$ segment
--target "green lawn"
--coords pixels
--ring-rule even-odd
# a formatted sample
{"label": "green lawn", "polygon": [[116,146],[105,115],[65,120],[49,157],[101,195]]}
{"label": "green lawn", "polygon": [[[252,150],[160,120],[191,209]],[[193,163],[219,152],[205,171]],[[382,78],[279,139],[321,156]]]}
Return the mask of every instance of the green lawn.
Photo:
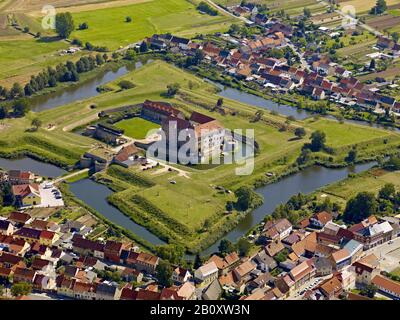
{"label": "green lawn", "polygon": [[141,118],[131,118],[133,119],[123,120],[114,124],[114,125],[120,129],[124,130],[125,135],[135,139],[142,139],[146,138],[147,133],[151,130],[160,128],[160,125],[154,123],[143,119]]}
{"label": "green lawn", "polygon": [[[125,6],[89,11],[73,13],[73,17],[77,25],[84,22],[88,23],[90,29],[81,31],[76,31],[70,36],[81,39],[84,43],[88,41],[96,45],[102,45],[114,49],[143,39],[155,33],[164,33],[169,32],[175,34],[188,36],[202,33],[206,33],[227,30],[234,19],[231,17],[221,15],[214,17],[207,15],[203,15],[198,12],[193,4],[185,0],[153,0],[153,1]],[[130,24],[124,21],[127,16],[131,16],[133,20]]]}
{"label": "green lawn", "polygon": [[382,170],[373,170],[375,169],[369,171],[347,179],[323,188],[321,192],[337,198],[346,201],[353,197],[358,193],[363,191],[372,192],[377,194],[384,185],[388,183],[393,183],[396,187],[399,192],[400,190],[400,171],[390,172]]}
{"label": "green lawn", "polygon": [[348,124],[345,123],[341,124],[336,121],[334,121],[323,119],[321,119],[315,122],[312,120],[308,120],[308,126],[315,130],[320,130],[326,133],[327,139],[327,145],[334,148],[346,146],[374,140],[378,138],[382,138],[388,137],[392,135],[392,133],[388,131],[380,130],[365,126]]}

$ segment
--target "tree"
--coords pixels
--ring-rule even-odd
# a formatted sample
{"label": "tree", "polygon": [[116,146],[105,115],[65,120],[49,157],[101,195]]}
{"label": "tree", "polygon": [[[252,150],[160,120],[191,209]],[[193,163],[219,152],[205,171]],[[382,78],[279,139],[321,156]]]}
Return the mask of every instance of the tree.
{"label": "tree", "polygon": [[13,110],[14,116],[18,117],[22,117],[23,116],[30,110],[30,106],[28,100],[24,98],[22,98],[15,101],[15,103],[13,105]]}
{"label": "tree", "polygon": [[356,161],[357,157],[357,150],[355,149],[351,149],[345,159],[346,162],[349,163],[354,163]]}
{"label": "tree", "polygon": [[392,38],[395,43],[398,43],[400,36],[400,34],[397,32],[393,32],[391,35]]}
{"label": "tree", "polygon": [[195,270],[196,269],[197,269],[202,266],[203,263],[201,258],[199,254],[196,254],[193,266]]}
{"label": "tree", "polygon": [[69,37],[72,32],[75,28],[74,22],[72,16],[69,12],[64,12],[66,13],[58,13],[56,16],[56,31],[60,37],[65,39]]}
{"label": "tree", "polygon": [[80,30],[85,30],[89,28],[89,25],[85,22],[81,24],[80,24],[78,28]]}
{"label": "tree", "polygon": [[223,98],[219,98],[217,101],[217,105],[216,103],[217,108],[221,108],[222,107],[224,102]]}
{"label": "tree", "polygon": [[393,170],[400,170],[400,157],[398,156],[391,156],[389,160],[384,164],[384,168],[386,169]]}
{"label": "tree", "polygon": [[296,134],[294,135],[300,139],[302,139],[306,134],[306,132],[304,128],[300,127],[298,128],[296,128],[294,133]]}
{"label": "tree", "polygon": [[36,132],[41,126],[42,125],[42,121],[38,118],[34,118],[31,123],[31,125],[35,128]]}
{"label": "tree", "polygon": [[173,264],[178,264],[181,262],[185,252],[184,248],[178,245],[168,244],[166,245],[160,245],[156,246],[156,253],[161,259],[166,260]]}
{"label": "tree", "polygon": [[251,247],[251,243],[245,239],[243,238],[242,238],[238,241],[237,246],[237,248],[239,252],[239,255],[243,257],[243,256],[247,256],[249,252]]}
{"label": "tree", "polygon": [[132,18],[129,16],[128,15],[125,19],[125,22],[128,23],[132,22]]}
{"label": "tree", "polygon": [[122,90],[130,89],[135,87],[135,86],[131,81],[125,80],[123,80],[119,82],[118,85]]}
{"label": "tree", "polygon": [[360,291],[360,294],[368,297],[372,299],[375,295],[377,291],[377,287],[375,285],[371,284],[370,284],[366,286]]}
{"label": "tree", "polygon": [[314,132],[313,132],[311,136],[311,150],[315,152],[319,151],[325,147],[326,138],[326,134],[323,132],[319,130]]}
{"label": "tree", "polygon": [[360,192],[353,198],[348,201],[346,207],[344,214],[344,221],[350,223],[357,223],[372,215],[376,213],[378,204],[373,193],[365,192]]}
{"label": "tree", "polygon": [[164,260],[161,260],[159,264],[157,265],[156,270],[157,277],[159,284],[165,287],[169,287],[173,285],[172,279],[173,269],[171,265],[168,261]]}
{"label": "tree", "polygon": [[180,84],[178,83],[175,83],[167,85],[167,96],[169,97],[173,97],[179,92],[180,88]]}
{"label": "tree", "polygon": [[19,282],[14,284],[13,284],[11,288],[11,294],[15,297],[24,296],[30,294],[32,290],[32,285],[28,283],[24,282]]}
{"label": "tree", "polygon": [[307,149],[303,149],[300,155],[296,160],[296,161],[298,165],[303,165],[307,163],[307,162],[311,160],[311,150]]}
{"label": "tree", "polygon": [[[136,56],[136,51],[132,49],[128,49],[125,54],[124,59],[131,61],[135,60]],[[113,58],[115,59],[114,56]]]}
{"label": "tree", "polygon": [[379,15],[384,13],[387,9],[387,5],[385,0],[377,0],[376,5],[371,9],[370,13],[372,14]]}
{"label": "tree", "polygon": [[227,239],[222,239],[218,247],[218,251],[223,255],[228,254],[234,251],[235,251],[235,247],[233,243]]}
{"label": "tree", "polygon": [[372,59],[370,63],[369,68],[371,70],[375,70],[376,68],[376,63],[375,59]]}
{"label": "tree", "polygon": [[236,207],[240,210],[245,211],[249,209],[252,205],[255,196],[255,192],[249,187],[247,186],[243,186],[241,187],[235,191],[235,194],[237,198]]}
{"label": "tree", "polygon": [[311,17],[311,11],[310,9],[306,7],[305,9],[304,7],[303,14],[306,19],[307,17],[307,19]]}
{"label": "tree", "polygon": [[22,97],[24,95],[24,91],[22,87],[19,83],[14,83],[10,91],[10,96],[13,98]]}
{"label": "tree", "polygon": [[148,46],[146,42],[147,41],[143,41],[140,46],[140,49],[139,49],[141,53],[144,53],[148,51]]}
{"label": "tree", "polygon": [[379,198],[387,200],[389,200],[394,196],[396,192],[394,184],[390,183],[388,183],[383,186],[379,192]]}

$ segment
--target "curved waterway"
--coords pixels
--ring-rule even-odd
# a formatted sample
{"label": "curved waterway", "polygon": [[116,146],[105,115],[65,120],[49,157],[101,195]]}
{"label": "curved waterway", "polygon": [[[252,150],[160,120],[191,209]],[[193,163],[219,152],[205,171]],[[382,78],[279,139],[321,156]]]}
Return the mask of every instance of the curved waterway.
{"label": "curved waterway", "polygon": [[[247,233],[252,228],[263,220],[266,215],[271,214],[278,205],[287,202],[294,195],[300,193],[310,193],[325,185],[339,181],[346,178],[349,173],[357,173],[367,170],[376,164],[374,161],[370,163],[360,164],[352,167],[336,169],[313,166],[297,173],[284,178],[277,182],[255,190],[264,197],[264,204],[249,214],[231,231],[227,235],[223,237],[234,242]],[[106,199],[112,192],[110,189],[89,179],[85,179],[71,184],[70,189],[77,197],[95,209],[110,220],[135,233],[144,239],[156,245],[164,242],[151,233],[145,228],[138,225],[132,221],[116,208],[110,205]],[[207,255],[216,251],[220,240],[202,252],[201,255]]]}
{"label": "curved waterway", "polygon": [[[279,104],[271,100],[260,97],[256,95],[235,89],[236,88],[227,87],[219,83],[212,81],[208,79],[203,79],[206,81],[216,86],[220,91],[216,94],[221,97],[236,101],[242,103],[261,108],[271,111],[273,111],[285,116],[291,116],[298,120],[303,120],[316,114],[309,111],[299,109],[293,106],[283,104]],[[385,127],[384,125],[376,123],[370,123],[365,121],[348,119],[343,119],[343,122],[358,125],[366,126],[381,129],[386,129],[392,131],[400,132],[399,128]],[[334,116],[330,115],[320,115],[321,117],[333,120],[337,120]]]}
{"label": "curved waterway", "polygon": [[54,165],[35,160],[31,158],[26,157],[18,159],[10,159],[0,158],[0,168],[7,170],[17,170],[30,171],[41,176],[47,177],[54,178],[58,177],[68,172]]}
{"label": "curved waterway", "polygon": [[129,64],[124,66],[101,72],[96,76],[85,81],[80,82],[74,85],[69,86],[62,90],[57,90],[56,92],[32,98],[31,103],[31,109],[36,112],[38,112],[50,109],[78,101],[90,98],[100,94],[96,89],[100,86],[104,85],[117,79],[136,69],[140,68],[144,65],[154,60],[150,59],[144,62],[139,61],[135,63]]}
{"label": "curved waterway", "polygon": [[139,236],[143,239],[155,245],[165,244],[165,242],[150,232],[145,228],[135,223],[116,208],[108,203],[107,198],[109,195],[113,193],[107,186],[97,183],[90,179],[84,179],[70,184],[70,191],[76,195],[77,197],[96,210],[105,217],[112,222],[123,227]]}

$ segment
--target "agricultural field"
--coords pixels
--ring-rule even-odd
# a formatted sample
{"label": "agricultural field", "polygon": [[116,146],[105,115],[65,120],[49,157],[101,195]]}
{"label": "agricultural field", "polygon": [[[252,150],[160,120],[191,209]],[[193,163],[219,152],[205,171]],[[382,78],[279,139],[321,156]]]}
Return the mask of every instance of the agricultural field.
{"label": "agricultural field", "polygon": [[149,121],[145,120],[141,118],[133,118],[131,119],[123,120],[119,122],[114,124],[117,128],[124,130],[124,135],[136,139],[144,139],[149,131],[153,129],[158,129],[160,126]]}
{"label": "agricultural field", "polygon": [[[339,4],[341,8],[345,7],[346,6],[353,6],[356,10],[356,14],[359,15],[364,13],[368,13],[371,8],[375,6],[376,2],[376,0],[351,0],[347,1],[339,1]],[[391,6],[399,4],[400,2],[399,0],[386,0],[387,6]]]}
{"label": "agricultural field", "polygon": [[[208,15],[200,14],[192,3],[185,0],[171,0],[167,1],[159,0],[153,0],[153,1],[118,7],[88,11],[73,12],[73,17],[77,24],[85,22],[89,24],[89,30],[76,31],[70,36],[81,39],[84,43],[88,41],[95,45],[107,46],[110,49],[115,49],[140,40],[155,33],[164,33],[169,32],[177,35],[188,36],[193,36],[197,34],[227,30],[232,23],[234,19],[231,17],[221,15],[214,17]],[[127,16],[131,16],[133,20],[130,24],[124,21]]]}
{"label": "agricultural field", "polygon": [[[32,37],[27,39],[18,39],[13,41],[5,40],[0,37],[0,85],[2,85],[10,87],[14,82],[25,83],[29,80],[31,75],[38,73],[49,65],[55,65],[59,63],[64,62],[71,58],[71,56],[60,56],[58,52],[69,47],[68,43],[57,41],[46,42],[34,39]],[[73,58],[77,58],[78,54]]]}

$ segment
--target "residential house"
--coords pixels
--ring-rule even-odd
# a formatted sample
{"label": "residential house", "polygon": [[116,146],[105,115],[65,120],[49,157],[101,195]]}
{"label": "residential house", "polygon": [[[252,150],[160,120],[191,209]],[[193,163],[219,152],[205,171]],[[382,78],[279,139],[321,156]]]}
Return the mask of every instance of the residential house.
{"label": "residential house", "polygon": [[322,229],[327,223],[332,221],[332,214],[329,213],[325,211],[323,211],[313,215],[310,219],[310,223],[313,227]]}
{"label": "residential house", "polygon": [[92,255],[97,258],[104,259],[104,244],[103,244],[99,242],[86,239],[80,236],[74,235],[73,240],[72,238],[73,246],[73,251],[81,255]]}
{"label": "residential house", "polygon": [[22,227],[22,228],[16,231],[13,235],[15,238],[24,240],[25,241],[31,244],[39,241],[41,235],[41,231],[39,230],[34,229],[26,227]]}
{"label": "residential house", "polygon": [[119,242],[115,241],[110,241],[109,239],[104,246],[104,258],[111,261],[116,262],[114,263],[119,263],[122,250],[123,250],[123,244]]}
{"label": "residential house", "polygon": [[180,283],[184,283],[188,281],[192,276],[188,269],[183,268],[179,266],[175,268],[172,275],[172,280],[175,282]]}
{"label": "residential house", "polygon": [[83,300],[96,300],[97,296],[96,295],[96,285],[88,283],[81,282],[79,281],[75,281],[72,289],[73,293],[73,297],[76,299]]}
{"label": "residential house", "polygon": [[32,219],[30,215],[26,213],[15,211],[9,215],[8,220],[15,223],[17,225],[22,226],[29,223]]}
{"label": "residential house", "polygon": [[0,220],[0,235],[4,235],[7,236],[12,235],[14,231],[14,227],[12,223],[10,221],[4,220]]}
{"label": "residential house", "polygon": [[342,270],[345,267],[350,265],[351,263],[351,256],[349,250],[343,248],[331,254],[329,258],[331,262],[334,269],[338,271]]}
{"label": "residential house", "polygon": [[235,278],[237,282],[241,282],[249,276],[252,271],[256,269],[256,264],[251,261],[252,260],[248,260],[237,266],[234,270],[233,268],[233,273]]}
{"label": "residential house", "polygon": [[228,273],[230,271],[234,268],[240,263],[240,259],[237,253],[238,252],[233,252],[229,254],[222,258],[220,256],[213,254],[207,262],[212,262],[213,260],[217,266],[220,275]]}
{"label": "residential house", "polygon": [[280,252],[285,249],[285,248],[280,240],[275,240],[273,241],[264,247],[265,250],[267,254],[271,257],[273,257]]}
{"label": "residential house", "polygon": [[59,239],[59,235],[57,233],[50,231],[46,230],[42,230],[40,234],[39,241],[39,243],[47,246],[51,246]]}
{"label": "residential house", "polygon": [[8,181],[13,185],[26,185],[33,184],[35,181],[35,176],[32,172],[28,171],[14,170],[10,170],[8,173]]}
{"label": "residential house", "polygon": [[17,267],[14,272],[13,277],[13,283],[24,282],[28,283],[33,284],[34,279],[36,274],[36,271],[34,270],[25,268]]}
{"label": "residential house", "polygon": [[292,269],[289,273],[290,276],[294,282],[294,285],[296,289],[300,287],[305,283],[309,281],[313,278],[315,277],[316,271],[313,261],[311,259],[307,259],[309,260],[304,261]]}
{"label": "residential house", "polygon": [[264,225],[264,229],[262,234],[268,239],[272,240],[279,239],[281,240],[285,238],[289,235],[293,228],[291,223],[285,218],[274,221],[276,222],[269,221]]}
{"label": "residential house", "polygon": [[15,197],[16,201],[17,204],[22,207],[29,207],[42,204],[41,203],[41,197],[38,184],[23,184],[19,185],[13,185],[12,188],[12,192]]}
{"label": "residential house", "polygon": [[343,287],[341,282],[337,277],[333,276],[332,278],[326,280],[320,284],[318,288],[328,301],[339,297],[343,292]]}
{"label": "residential house", "polygon": [[24,262],[22,257],[9,253],[0,251],[0,267],[6,268],[8,269],[12,269],[13,271],[17,268],[25,268],[26,266]]}
{"label": "residential house", "polygon": [[127,168],[131,166],[136,163],[138,163],[136,161],[138,158],[139,149],[133,144],[132,144],[122,148],[113,159],[113,162],[117,164]]}
{"label": "residential house", "polygon": [[351,263],[352,263],[359,259],[363,251],[363,245],[355,240],[351,239],[353,240],[351,240],[345,244],[343,248],[347,250],[350,254],[351,259]]}
{"label": "residential house", "polygon": [[135,266],[138,271],[144,271],[151,274],[155,274],[156,268],[159,262],[159,257],[153,255],[148,253],[142,252],[138,254],[138,255],[135,262]]}
{"label": "residential house", "polygon": [[210,262],[205,264],[200,267],[196,270],[195,271],[194,275],[196,279],[204,285],[210,284],[211,283],[218,278],[218,270],[217,265],[212,261]]}
{"label": "residential house", "polygon": [[373,278],[380,272],[379,267],[379,260],[374,254],[370,254],[353,263],[355,269],[356,277],[356,286],[363,287],[371,284]]}
{"label": "residential house", "polygon": [[333,271],[332,265],[330,261],[327,257],[314,257],[313,260],[314,265],[316,269],[316,276],[320,277],[325,276],[332,274],[332,269]]}
{"label": "residential house", "polygon": [[101,283],[96,286],[96,300],[119,300],[119,299],[121,295],[121,291],[119,288],[118,284],[114,283]]}
{"label": "residential house", "polygon": [[276,262],[272,257],[267,254],[265,250],[262,250],[257,253],[257,254],[253,259],[254,262],[258,265],[260,270],[265,271],[270,271],[277,267],[277,263]]}
{"label": "residential house", "polygon": [[[217,278],[215,278],[207,288],[203,291],[202,295],[202,299],[205,300],[214,300],[212,301],[219,300],[219,299],[222,293],[222,288]],[[211,280],[211,278],[208,279]]]}
{"label": "residential house", "polygon": [[400,300],[400,283],[387,278],[380,275],[376,275],[372,280],[371,283],[375,285],[381,293],[389,296],[395,300]]}
{"label": "residential house", "polygon": [[390,222],[384,221],[386,222],[370,224],[358,230],[354,229],[359,226],[358,224],[349,229],[353,231],[355,241],[356,240],[364,245],[364,250],[367,250],[378,245],[379,245],[392,239],[393,229],[389,223]]}
{"label": "residential house", "polygon": [[23,256],[27,253],[30,248],[30,245],[25,240],[21,239],[14,238],[13,236],[4,236],[0,235],[0,250],[4,250],[10,253],[18,255]]}

